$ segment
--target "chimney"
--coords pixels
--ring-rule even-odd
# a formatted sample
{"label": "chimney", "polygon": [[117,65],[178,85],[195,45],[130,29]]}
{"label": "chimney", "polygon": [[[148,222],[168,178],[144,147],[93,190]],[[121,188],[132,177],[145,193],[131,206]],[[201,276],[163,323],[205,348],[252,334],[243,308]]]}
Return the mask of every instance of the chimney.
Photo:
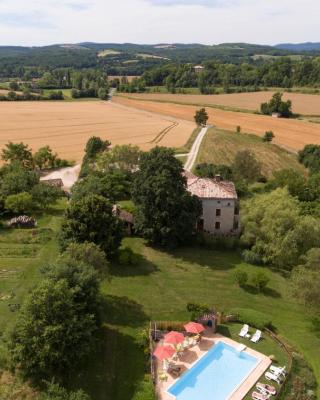
{"label": "chimney", "polygon": [[217,182],[221,182],[223,180],[220,174],[216,174],[218,175],[215,175],[214,180]]}

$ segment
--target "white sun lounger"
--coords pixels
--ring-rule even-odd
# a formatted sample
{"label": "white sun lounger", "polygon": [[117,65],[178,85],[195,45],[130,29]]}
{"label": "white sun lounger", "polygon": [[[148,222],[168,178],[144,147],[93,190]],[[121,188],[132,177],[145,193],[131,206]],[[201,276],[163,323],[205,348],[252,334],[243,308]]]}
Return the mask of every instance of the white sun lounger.
{"label": "white sun lounger", "polygon": [[270,366],[270,371],[274,374],[278,376],[282,376],[285,377],[286,375],[286,369],[285,365],[284,367],[277,367],[273,365]]}
{"label": "white sun lounger", "polygon": [[259,330],[257,330],[254,334],[250,340],[255,343],[257,343],[261,338],[262,332]]}
{"label": "white sun lounger", "polygon": [[248,333],[249,329],[249,325],[245,324],[244,324],[239,334],[240,337],[246,337],[246,336]]}
{"label": "white sun lounger", "polygon": [[278,384],[282,384],[282,381],[280,377],[270,372],[266,372],[265,374],[265,378],[270,381],[274,381],[278,383]]}
{"label": "white sun lounger", "polygon": [[252,397],[253,400],[265,400],[269,399],[270,396],[268,395],[256,392],[253,392],[251,397]]}

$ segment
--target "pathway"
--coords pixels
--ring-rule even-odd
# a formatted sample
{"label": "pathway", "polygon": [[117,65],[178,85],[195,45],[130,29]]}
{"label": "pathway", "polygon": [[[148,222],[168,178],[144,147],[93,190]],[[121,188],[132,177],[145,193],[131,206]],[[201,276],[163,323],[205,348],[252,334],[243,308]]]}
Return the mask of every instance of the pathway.
{"label": "pathway", "polygon": [[188,158],[185,164],[184,169],[187,171],[191,171],[195,162],[203,139],[211,125],[210,125],[203,127],[197,137],[193,144],[189,154],[188,153]]}

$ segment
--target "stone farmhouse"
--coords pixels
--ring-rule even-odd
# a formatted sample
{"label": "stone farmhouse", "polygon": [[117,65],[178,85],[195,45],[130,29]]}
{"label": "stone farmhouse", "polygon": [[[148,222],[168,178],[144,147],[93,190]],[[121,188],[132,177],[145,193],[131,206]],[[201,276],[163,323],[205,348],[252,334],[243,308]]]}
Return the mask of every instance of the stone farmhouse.
{"label": "stone farmhouse", "polygon": [[240,231],[238,199],[237,193],[233,182],[224,181],[219,175],[212,179],[208,178],[200,178],[189,172],[184,172],[187,179],[187,188],[190,193],[197,196],[202,202],[203,214],[198,222],[198,229],[211,234],[229,236],[234,235],[238,235]]}

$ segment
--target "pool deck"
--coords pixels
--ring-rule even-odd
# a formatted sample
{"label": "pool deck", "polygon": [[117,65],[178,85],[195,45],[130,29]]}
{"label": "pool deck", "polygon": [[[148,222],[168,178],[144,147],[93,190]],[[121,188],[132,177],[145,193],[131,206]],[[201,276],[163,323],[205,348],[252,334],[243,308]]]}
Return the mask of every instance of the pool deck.
{"label": "pool deck", "polygon": [[[185,351],[178,361],[172,362],[176,365],[181,367],[183,372],[184,372],[191,368],[208,350],[221,341],[233,347],[237,348],[241,344],[231,339],[218,334],[216,334],[209,330],[206,330],[200,343],[197,345]],[[260,360],[258,364],[255,368],[234,392],[225,400],[242,400],[250,390],[253,387],[270,365],[272,361],[266,356],[249,347],[248,347],[243,351],[252,356]],[[165,381],[161,381],[157,379],[156,389],[158,398],[160,400],[173,400],[176,398],[166,392],[168,388],[180,378],[173,377],[171,374],[167,374],[169,378]],[[162,362],[156,361],[157,372],[162,372]],[[254,347],[254,343],[248,342],[248,346]]]}

